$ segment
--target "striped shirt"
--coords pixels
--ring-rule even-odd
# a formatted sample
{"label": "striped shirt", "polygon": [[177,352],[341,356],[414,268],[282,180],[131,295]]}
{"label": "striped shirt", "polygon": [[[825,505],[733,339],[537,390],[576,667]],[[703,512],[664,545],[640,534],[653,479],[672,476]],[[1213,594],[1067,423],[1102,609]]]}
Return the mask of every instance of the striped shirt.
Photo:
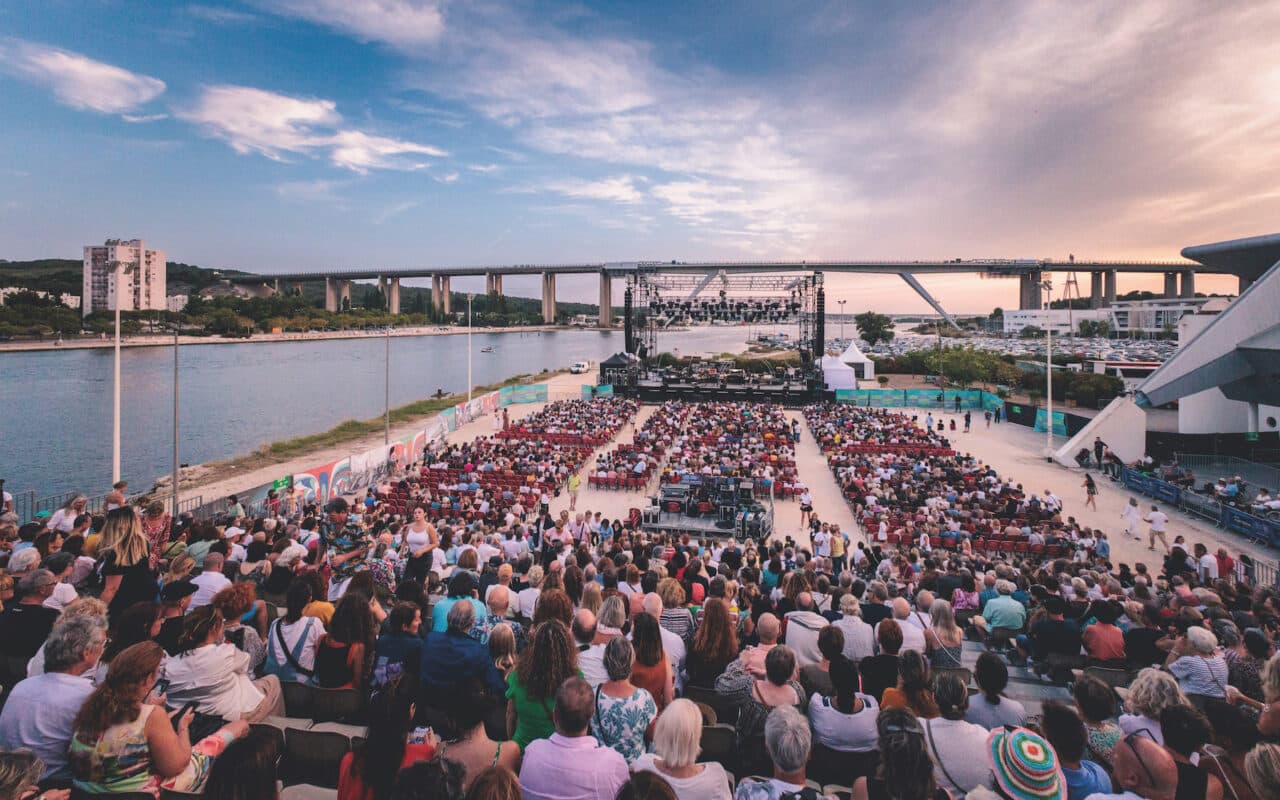
{"label": "striped shirt", "polygon": [[1181,656],[1169,666],[1169,670],[1179,681],[1180,686],[1185,694],[1221,698],[1225,698],[1225,688],[1228,683],[1228,667],[1222,656],[1206,657],[1197,655]]}

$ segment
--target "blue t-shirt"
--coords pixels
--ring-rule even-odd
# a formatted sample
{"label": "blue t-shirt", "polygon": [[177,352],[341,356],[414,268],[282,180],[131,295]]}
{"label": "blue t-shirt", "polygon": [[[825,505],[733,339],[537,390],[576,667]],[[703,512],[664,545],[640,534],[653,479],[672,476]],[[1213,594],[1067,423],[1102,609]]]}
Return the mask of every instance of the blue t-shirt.
{"label": "blue t-shirt", "polygon": [[1109,793],[1112,787],[1111,780],[1104,769],[1097,763],[1087,760],[1081,760],[1079,770],[1062,767],[1068,790],[1068,800],[1083,800],[1093,793]]}

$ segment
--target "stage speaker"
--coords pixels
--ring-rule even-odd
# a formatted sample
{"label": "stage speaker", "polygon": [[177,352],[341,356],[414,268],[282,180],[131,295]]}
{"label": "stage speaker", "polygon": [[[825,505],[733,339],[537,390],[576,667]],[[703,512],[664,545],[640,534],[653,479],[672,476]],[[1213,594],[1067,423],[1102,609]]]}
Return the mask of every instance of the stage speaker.
{"label": "stage speaker", "polygon": [[817,289],[816,304],[816,316],[813,346],[813,356],[816,361],[820,360],[825,350],[825,289],[821,287]]}
{"label": "stage speaker", "polygon": [[633,326],[633,291],[632,287],[627,287],[624,296],[624,342],[625,352],[629,354],[635,354],[635,334]]}

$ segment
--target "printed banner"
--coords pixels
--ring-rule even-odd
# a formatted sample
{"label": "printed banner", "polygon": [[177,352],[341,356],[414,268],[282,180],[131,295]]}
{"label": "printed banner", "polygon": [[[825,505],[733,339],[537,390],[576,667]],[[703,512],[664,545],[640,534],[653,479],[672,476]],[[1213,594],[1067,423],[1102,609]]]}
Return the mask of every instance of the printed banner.
{"label": "printed banner", "polygon": [[997,395],[981,390],[949,390],[944,391],[933,389],[836,389],[835,396],[836,402],[876,408],[943,408],[953,411],[958,398],[961,410],[993,410],[1004,403]]}
{"label": "printed banner", "polygon": [[501,406],[531,403],[544,402],[548,401],[548,388],[546,384],[534,384],[502,387],[499,392]]}
{"label": "printed banner", "polygon": [[593,385],[585,384],[581,386],[581,399],[586,400],[590,400],[598,398],[610,397],[614,396],[613,386],[611,384],[601,385]]}
{"label": "printed banner", "polygon": [[[1066,436],[1067,432],[1066,421],[1064,412],[1053,411],[1053,435]],[[1037,408],[1035,417],[1034,430],[1042,433],[1046,431],[1046,410],[1042,408]]]}

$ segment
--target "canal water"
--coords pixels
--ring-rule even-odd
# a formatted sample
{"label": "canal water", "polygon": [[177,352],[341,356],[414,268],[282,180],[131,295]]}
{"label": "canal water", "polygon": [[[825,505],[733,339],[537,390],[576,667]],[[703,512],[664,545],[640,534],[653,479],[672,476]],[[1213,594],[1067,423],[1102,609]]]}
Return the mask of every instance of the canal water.
{"label": "canal water", "polygon": [[[375,338],[268,343],[233,343],[184,347],[180,354],[180,460],[191,464],[240,456],[266,443],[326,430],[344,420],[378,417],[384,409],[385,339]],[[102,349],[0,353],[0,475],[11,493],[34,488],[38,497],[73,491],[97,494],[109,489],[111,469],[112,350]],[[122,475],[135,491],[144,490],[172,467],[172,349],[164,347],[137,347],[122,350]],[[474,385],[485,385],[545,369],[563,369],[576,360],[599,361],[623,349],[622,332],[555,331],[499,334],[476,333],[472,336]],[[464,334],[391,338],[391,403],[393,407],[428,397],[436,391],[465,392],[467,383],[467,338]],[[743,351],[752,328],[725,327],[661,333],[658,348],[690,354]]]}

